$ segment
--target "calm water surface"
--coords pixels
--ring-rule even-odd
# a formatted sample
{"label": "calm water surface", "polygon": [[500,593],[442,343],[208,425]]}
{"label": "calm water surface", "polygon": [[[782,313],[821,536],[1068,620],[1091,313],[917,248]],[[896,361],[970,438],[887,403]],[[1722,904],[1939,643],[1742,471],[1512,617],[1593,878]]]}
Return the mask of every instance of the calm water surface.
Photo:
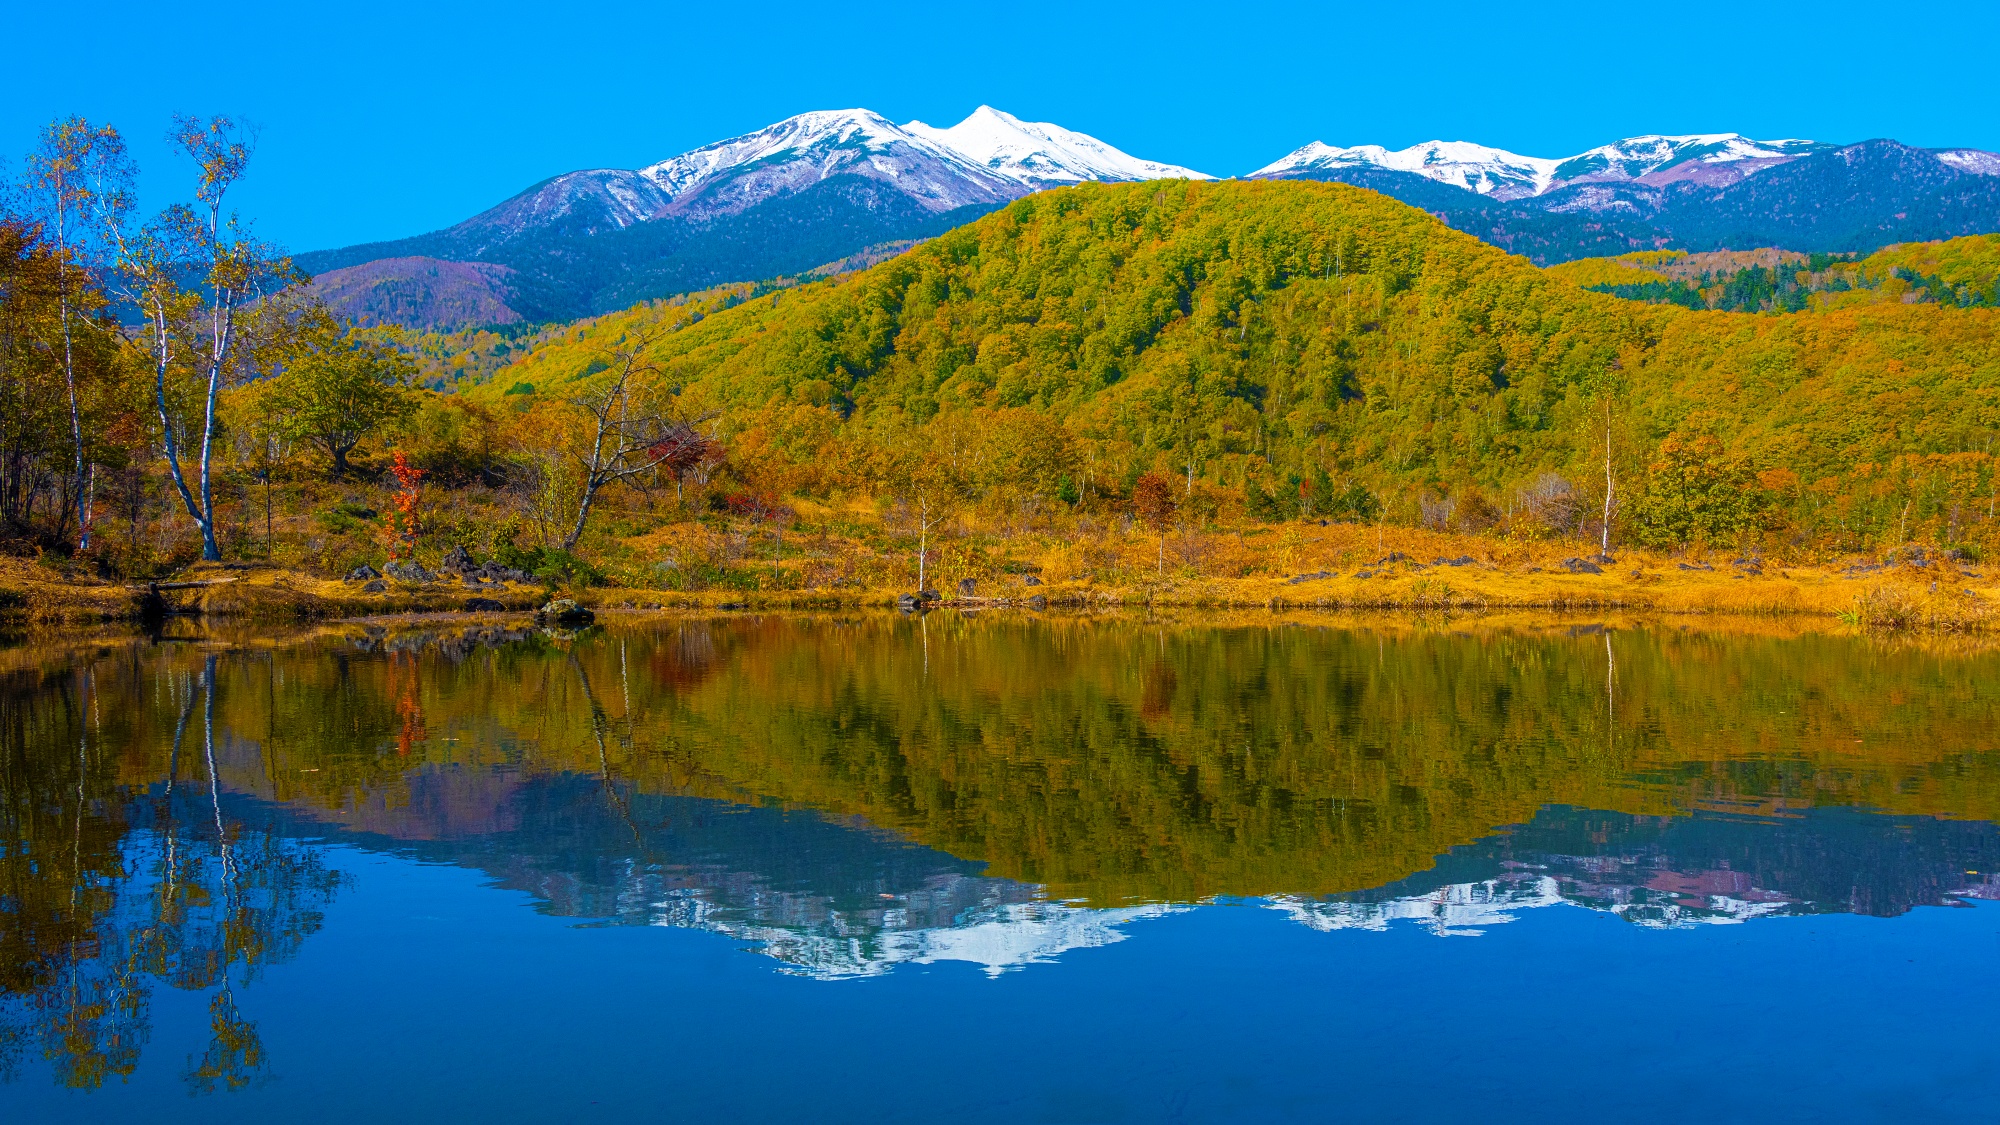
{"label": "calm water surface", "polygon": [[0,699],[0,1122],[761,1121],[875,1122],[2000,1120],[2000,685],[2000,657],[1839,637],[1759,638],[1672,630],[1225,627],[931,616],[619,624],[571,638],[490,630],[118,643],[64,655],[9,653]]}

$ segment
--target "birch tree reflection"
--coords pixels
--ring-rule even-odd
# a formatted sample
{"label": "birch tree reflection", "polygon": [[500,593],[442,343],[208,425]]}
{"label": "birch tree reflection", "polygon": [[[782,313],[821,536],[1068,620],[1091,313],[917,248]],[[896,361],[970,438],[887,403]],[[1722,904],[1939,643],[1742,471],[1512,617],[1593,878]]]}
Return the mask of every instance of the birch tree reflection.
{"label": "birch tree reflection", "polygon": [[[287,960],[322,923],[322,912],[342,883],[316,849],[252,823],[230,803],[218,780],[217,659],[210,655],[198,667],[169,670],[110,662],[60,674],[51,685],[8,684],[0,693],[0,1065],[11,1080],[31,1055],[47,1063],[57,1084],[91,1089],[133,1074],[150,1034],[149,1001],[158,986],[212,992],[209,1046],[182,1069],[191,1088],[201,1092],[242,1088],[266,1072],[270,1063],[240,994],[267,966]],[[103,750],[152,733],[171,741],[165,782],[136,790],[117,784],[118,756]]]}

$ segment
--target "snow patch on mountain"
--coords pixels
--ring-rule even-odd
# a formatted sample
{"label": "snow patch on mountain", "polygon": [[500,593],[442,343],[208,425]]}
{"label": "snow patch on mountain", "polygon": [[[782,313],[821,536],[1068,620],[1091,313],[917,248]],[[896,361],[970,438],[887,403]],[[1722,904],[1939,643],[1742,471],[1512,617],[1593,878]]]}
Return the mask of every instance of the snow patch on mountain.
{"label": "snow patch on mountain", "polygon": [[1136,158],[1096,138],[1049,123],[1027,122],[984,104],[957,125],[942,130],[914,120],[903,127],[904,131],[963,157],[1000,176],[1035,189],[1087,181],[1133,181],[1174,178],[1207,180],[1213,177],[1188,168]]}
{"label": "snow patch on mountain", "polygon": [[2000,176],[2000,153],[1971,149],[1936,150],[1935,154],[1939,160],[1962,171],[1975,174]]}

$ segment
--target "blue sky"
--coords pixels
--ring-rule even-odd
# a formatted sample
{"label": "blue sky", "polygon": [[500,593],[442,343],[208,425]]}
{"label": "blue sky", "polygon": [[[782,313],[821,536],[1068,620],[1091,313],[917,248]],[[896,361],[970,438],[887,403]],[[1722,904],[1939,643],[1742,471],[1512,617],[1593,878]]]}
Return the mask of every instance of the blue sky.
{"label": "blue sky", "polygon": [[173,111],[239,114],[259,127],[259,150],[237,202],[266,235],[298,251],[404,236],[448,225],[551,175],[583,167],[634,167],[810,109],[867,106],[897,120],[952,124],[981,103],[1093,134],[1132,153],[1224,175],[1245,173],[1311,140],[1397,147],[1435,138],[1472,140],[1532,155],[1560,156],[1630,134],[1732,131],[1842,141],[1888,136],[1916,145],[2000,148],[1999,5],[1777,5],[1185,3],[843,4],[765,0],[694,4],[388,3],[293,5],[216,3],[196,13],[155,3],[93,5],[87,30],[67,5],[10,0],[10,64],[0,72],[0,148],[11,176],[40,124],[71,111],[120,126],[141,159],[148,205],[184,192],[187,172],[160,140]]}

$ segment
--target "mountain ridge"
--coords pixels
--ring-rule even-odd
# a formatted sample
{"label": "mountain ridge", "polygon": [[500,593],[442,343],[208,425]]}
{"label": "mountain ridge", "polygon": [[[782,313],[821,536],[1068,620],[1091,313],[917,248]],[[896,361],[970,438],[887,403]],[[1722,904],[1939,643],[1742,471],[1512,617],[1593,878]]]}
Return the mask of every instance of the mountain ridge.
{"label": "mountain ridge", "polygon": [[[1032,192],[1081,183],[1214,178],[1194,169],[1132,156],[1096,138],[982,105],[950,128],[894,121],[867,109],[813,111],[635,169],[585,169],[548,178],[453,226],[409,238],[301,254],[295,260],[311,275],[370,265],[367,285],[336,284],[342,314],[373,323],[413,315],[549,322],[606,312],[638,300],[733,283],[802,274],[875,245],[925,239]],[[1888,243],[2000,230],[2000,155],[1967,148],[1925,150],[1878,140],[1843,146],[1802,139],[1760,141],[1734,133],[1633,136],[1562,158],[1531,157],[1468,142],[1434,141],[1396,151],[1370,145],[1339,149],[1315,141],[1244,178],[1328,180],[1362,186],[1438,215],[1451,225],[1541,264],[1663,247],[1696,251],[1774,246],[1797,251],[1870,251]],[[418,260],[491,263],[504,275],[441,271]],[[425,295],[424,286],[471,288]],[[445,319],[419,327],[464,327]]]}
{"label": "mountain ridge", "polygon": [[2000,231],[2000,156],[1993,160],[1996,175],[1965,170],[1972,157],[1943,160],[1939,151],[1961,154],[1978,150],[1926,150],[1885,139],[1822,148],[1758,166],[1735,178],[1690,176],[1622,179],[1577,178],[1536,195],[1479,193],[1431,175],[1365,162],[1325,163],[1258,177],[1264,179],[1310,179],[1365,187],[1435,214],[1450,225],[1541,264],[1657,249],[1700,251],[1773,247],[1800,252],[1870,252],[1892,243],[1931,240]]}
{"label": "mountain ridge", "polygon": [[1244,178],[1310,178],[1307,173],[1366,165],[1411,173],[1504,201],[1539,196],[1570,184],[1592,182],[1637,182],[1656,186],[1686,180],[1723,187],[1766,168],[1839,146],[1803,139],[1760,141],[1735,133],[1672,135],[1649,134],[1625,138],[1563,158],[1534,157],[1464,141],[1432,140],[1394,151],[1373,144],[1339,148],[1315,140]]}

